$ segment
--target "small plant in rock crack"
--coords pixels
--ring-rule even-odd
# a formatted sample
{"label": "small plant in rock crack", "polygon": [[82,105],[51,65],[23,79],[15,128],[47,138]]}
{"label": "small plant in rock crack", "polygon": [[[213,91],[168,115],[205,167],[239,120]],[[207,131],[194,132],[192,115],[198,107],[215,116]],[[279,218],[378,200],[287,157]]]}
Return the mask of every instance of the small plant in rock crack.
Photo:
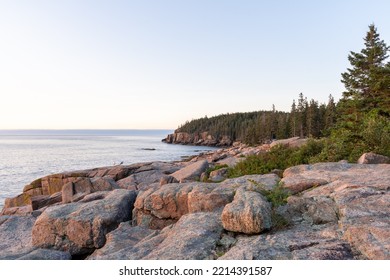
{"label": "small plant in rock crack", "polygon": [[248,181],[253,184],[254,188],[253,189],[251,188],[250,190],[259,192],[260,193],[270,202],[271,202],[274,208],[281,206],[287,203],[287,199],[289,195],[288,191],[284,188],[282,184],[278,184],[276,187],[271,190],[269,190],[265,189],[264,185],[260,183],[250,179]]}

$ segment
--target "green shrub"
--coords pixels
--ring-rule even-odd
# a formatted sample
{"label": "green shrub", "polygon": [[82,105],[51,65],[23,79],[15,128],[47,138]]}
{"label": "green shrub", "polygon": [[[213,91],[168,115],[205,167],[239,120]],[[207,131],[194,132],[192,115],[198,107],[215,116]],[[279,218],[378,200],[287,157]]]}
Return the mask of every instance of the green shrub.
{"label": "green shrub", "polygon": [[280,184],[271,190],[266,190],[263,185],[253,180],[247,180],[254,185],[253,186],[252,191],[256,191],[260,193],[272,204],[271,217],[272,225],[271,229],[275,231],[283,229],[289,226],[289,221],[285,219],[282,215],[278,214],[276,209],[280,206],[287,204],[287,199],[290,193]]}
{"label": "green shrub", "polygon": [[269,152],[256,155],[249,156],[244,160],[238,163],[234,168],[230,168],[228,172],[228,177],[239,177],[244,175],[261,174],[266,174],[275,169],[279,169],[283,170],[289,167],[301,164],[305,164],[315,162],[315,157],[322,152],[324,145],[324,141],[310,139],[307,144],[299,148],[292,148],[281,145],[273,147]]}
{"label": "green shrub", "polygon": [[205,170],[207,177],[206,175],[205,182],[208,182],[209,177],[211,172],[217,170],[224,168],[228,168],[228,165],[226,164],[222,164],[224,165],[217,165],[213,167],[208,168],[206,171]]}
{"label": "green shrub", "polygon": [[272,204],[273,208],[276,208],[283,205],[287,203],[287,199],[289,195],[289,192],[280,184],[271,190],[269,190],[265,189],[263,185],[258,183],[258,182],[249,179],[248,181],[253,184],[254,188],[252,190],[260,193]]}

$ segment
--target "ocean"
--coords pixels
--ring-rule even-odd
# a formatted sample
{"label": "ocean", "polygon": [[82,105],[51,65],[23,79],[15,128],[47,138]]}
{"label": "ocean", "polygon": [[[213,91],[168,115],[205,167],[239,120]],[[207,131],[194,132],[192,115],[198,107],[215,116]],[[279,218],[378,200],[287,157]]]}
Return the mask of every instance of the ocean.
{"label": "ocean", "polygon": [[201,152],[215,149],[211,147],[190,146],[166,144],[160,141],[172,130],[0,130],[0,211],[3,207],[5,198],[14,196],[22,192],[24,186],[34,180],[47,175],[61,172],[116,165],[122,163],[126,165],[139,162],[160,161],[170,161],[179,160],[183,157],[197,154]]}

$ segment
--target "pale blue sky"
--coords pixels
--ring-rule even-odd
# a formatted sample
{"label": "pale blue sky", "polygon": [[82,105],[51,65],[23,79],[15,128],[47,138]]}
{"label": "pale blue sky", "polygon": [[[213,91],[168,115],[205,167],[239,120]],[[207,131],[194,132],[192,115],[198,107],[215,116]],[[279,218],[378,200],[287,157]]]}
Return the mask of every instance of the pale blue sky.
{"label": "pale blue sky", "polygon": [[339,75],[349,66],[347,56],[350,51],[360,51],[363,47],[363,39],[370,23],[375,23],[382,38],[390,45],[390,0],[352,1],[260,1],[185,0],[93,1],[36,1],[0,0],[0,129],[143,129],[160,128],[173,129],[188,119],[240,111],[270,110],[273,103],[278,110],[289,110],[292,102],[300,93],[325,103],[331,93],[338,99],[343,90]]}

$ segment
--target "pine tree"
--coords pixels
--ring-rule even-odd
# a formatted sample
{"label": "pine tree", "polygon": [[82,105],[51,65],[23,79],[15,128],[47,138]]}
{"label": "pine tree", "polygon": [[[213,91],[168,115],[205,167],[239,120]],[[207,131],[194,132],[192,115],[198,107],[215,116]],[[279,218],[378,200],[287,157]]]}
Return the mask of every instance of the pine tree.
{"label": "pine tree", "polygon": [[303,93],[300,93],[299,96],[297,108],[298,114],[298,127],[300,134],[299,136],[302,138],[306,136],[306,124],[307,116],[306,118],[308,106],[307,98],[305,97],[304,97]]}
{"label": "pine tree", "polygon": [[291,136],[294,137],[296,136],[297,130],[297,109],[295,101],[295,98],[291,107],[291,113],[290,111],[291,116],[290,121],[291,119]]}
{"label": "pine tree", "polygon": [[354,116],[361,110],[365,112],[378,107],[382,100],[387,90],[388,93],[389,87],[388,81],[390,72],[385,65],[385,61],[388,57],[387,53],[390,49],[383,40],[380,40],[376,27],[373,24],[369,26],[369,31],[364,39],[365,43],[365,48],[359,53],[351,52],[348,59],[352,67],[348,68],[346,72],[342,73],[342,82],[344,83],[346,90],[343,94],[343,103],[344,113],[349,114],[355,109]]}
{"label": "pine tree", "polygon": [[326,106],[325,113],[324,129],[327,131],[329,131],[329,129],[333,127],[336,121],[336,105],[334,99],[332,95],[329,95],[329,97],[328,102]]}

